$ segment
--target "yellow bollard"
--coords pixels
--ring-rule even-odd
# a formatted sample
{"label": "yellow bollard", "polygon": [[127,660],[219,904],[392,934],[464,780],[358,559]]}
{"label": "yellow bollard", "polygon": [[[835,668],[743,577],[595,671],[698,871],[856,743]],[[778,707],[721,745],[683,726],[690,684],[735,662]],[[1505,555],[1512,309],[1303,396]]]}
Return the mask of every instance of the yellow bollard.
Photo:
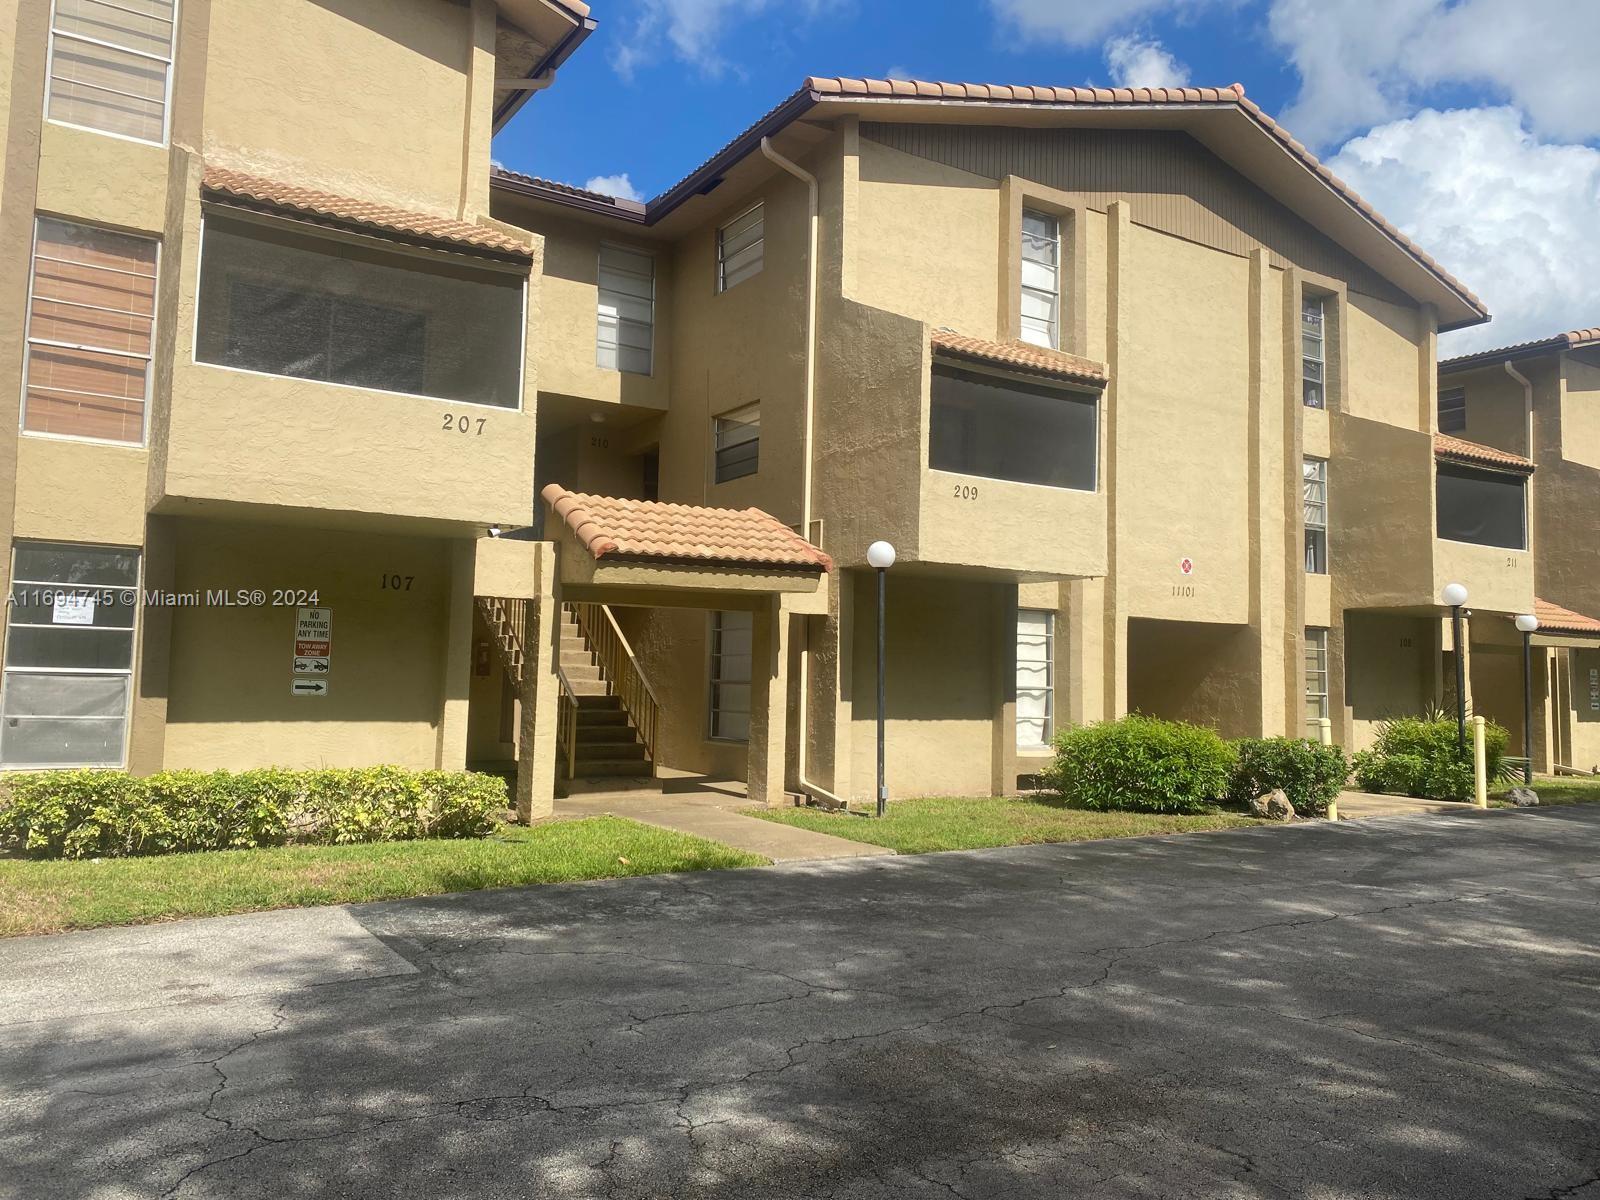
{"label": "yellow bollard", "polygon": [[1475,715],[1472,719],[1474,762],[1474,803],[1481,808],[1488,808],[1487,789],[1485,733],[1485,718]]}
{"label": "yellow bollard", "polygon": [[[1317,718],[1318,741],[1325,746],[1332,745],[1331,719],[1326,717]],[[1328,804],[1326,819],[1334,821],[1339,820],[1337,795]]]}

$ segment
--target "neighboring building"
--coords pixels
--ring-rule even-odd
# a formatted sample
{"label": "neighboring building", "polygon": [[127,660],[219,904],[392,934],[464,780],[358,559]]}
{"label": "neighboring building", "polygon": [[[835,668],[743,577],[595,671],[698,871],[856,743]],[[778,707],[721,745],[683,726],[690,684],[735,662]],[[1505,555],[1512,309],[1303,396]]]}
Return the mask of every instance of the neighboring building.
{"label": "neighboring building", "polygon": [[[1490,542],[1515,540],[1519,521],[1532,547],[1535,600],[1530,611],[1541,620],[1534,638],[1534,723],[1531,752],[1536,770],[1550,770],[1557,764],[1592,769],[1600,764],[1600,561],[1595,530],[1600,530],[1600,327],[1444,360],[1437,370],[1440,433],[1479,444],[1483,480],[1475,495],[1463,495],[1466,535]],[[1482,620],[1471,625],[1471,695],[1475,708],[1512,729],[1515,752],[1524,754],[1521,639],[1505,620]],[[1528,480],[1521,503],[1515,481]]]}
{"label": "neighboring building", "polygon": [[459,768],[468,760],[476,597],[538,597],[539,548],[486,539],[487,527],[532,522],[539,239],[489,219],[489,146],[493,128],[542,85],[592,25],[581,2],[546,0],[61,0],[0,6],[5,49],[0,99],[5,147],[0,255],[0,399],[19,434],[0,439],[0,571],[10,592],[0,716],[0,767],[202,767],[392,763]]}
{"label": "neighboring building", "polygon": [[[501,170],[493,177],[493,214],[543,238],[545,337],[533,349],[540,385],[538,478],[561,518],[545,516],[569,596],[607,605],[657,700],[653,756],[664,769],[750,779],[760,797],[790,790],[863,799],[875,788],[875,584],[864,551],[882,537],[900,552],[888,578],[888,774],[894,794],[1002,792],[1043,761],[1054,729],[1136,710],[1212,723],[1228,734],[1314,734],[1325,715],[1338,741],[1361,746],[1381,718],[1444,698],[1440,585],[1465,574],[1487,607],[1514,614],[1533,600],[1525,552],[1460,545],[1434,536],[1435,334],[1486,320],[1482,304],[1351,193],[1235,88],[1117,91],[813,79],[702,167],[645,205]],[[673,521],[689,555],[714,542],[711,508],[769,512],[829,555],[825,613],[795,599],[761,601],[753,618],[706,595],[666,609],[646,589],[596,585],[584,548],[634,522]],[[770,744],[787,721],[785,760]]]}

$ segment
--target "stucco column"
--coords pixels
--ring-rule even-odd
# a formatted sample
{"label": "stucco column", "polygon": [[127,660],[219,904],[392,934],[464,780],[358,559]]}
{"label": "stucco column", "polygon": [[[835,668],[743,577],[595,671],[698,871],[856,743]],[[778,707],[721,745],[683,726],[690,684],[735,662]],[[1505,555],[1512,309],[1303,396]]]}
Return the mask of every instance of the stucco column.
{"label": "stucco column", "polygon": [[850,682],[853,676],[854,594],[850,573],[837,570],[826,577],[825,585],[829,590],[829,611],[826,619],[795,617],[797,623],[809,622],[809,654],[808,677],[810,716],[806,764],[807,778],[842,798],[851,798],[852,762],[852,702]]}
{"label": "stucco column", "polygon": [[557,738],[561,698],[556,669],[559,658],[561,599],[554,544],[540,543],[539,594],[528,602],[528,617],[524,635],[524,677],[520,696],[516,788],[516,807],[519,820],[525,823],[552,815],[557,773]]}
{"label": "stucco column", "polygon": [[[173,617],[171,605],[140,606],[140,628],[137,671],[132,700],[128,752],[128,770],[135,775],[147,775],[163,769],[165,732],[169,687]],[[175,591],[175,517],[150,515],[146,522],[142,584],[145,593]]]}
{"label": "stucco column", "polygon": [[471,684],[474,589],[475,543],[468,539],[459,539],[451,543],[451,574],[447,614],[437,747],[437,767],[442,770],[460,770],[465,768],[468,733],[468,710]]}
{"label": "stucco column", "polygon": [[994,715],[991,765],[991,795],[1001,796],[1015,793],[1017,785],[1016,675],[1018,592],[1016,583],[1002,583],[995,586],[991,635],[994,669],[991,683]]}
{"label": "stucco column", "polygon": [[789,614],[781,609],[779,600],[773,598],[755,611],[753,623],[750,716],[747,777],[749,800],[775,807],[783,804],[789,691],[787,681]]}
{"label": "stucco column", "polygon": [[1106,253],[1107,257],[1106,330],[1105,342],[1110,380],[1103,397],[1104,449],[1103,486],[1107,496],[1107,571],[1104,583],[1102,650],[1103,717],[1110,719],[1126,714],[1128,699],[1128,589],[1119,569],[1121,530],[1119,519],[1120,410],[1123,387],[1121,365],[1133,347],[1129,344],[1127,311],[1132,220],[1128,203],[1118,200],[1107,205]]}
{"label": "stucco column", "polygon": [[1532,728],[1528,733],[1525,754],[1531,758],[1534,772],[1549,773],[1554,756],[1551,738],[1553,728],[1552,695],[1552,651],[1547,648],[1535,646],[1532,652]]}

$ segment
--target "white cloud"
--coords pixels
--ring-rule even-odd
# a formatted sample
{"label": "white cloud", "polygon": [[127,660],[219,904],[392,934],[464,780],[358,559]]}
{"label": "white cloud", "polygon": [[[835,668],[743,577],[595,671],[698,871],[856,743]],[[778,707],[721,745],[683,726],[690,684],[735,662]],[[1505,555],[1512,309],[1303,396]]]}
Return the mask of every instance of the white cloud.
{"label": "white cloud", "polygon": [[1138,23],[1147,16],[1170,11],[1192,13],[1206,8],[1236,5],[1240,0],[1070,0],[988,0],[992,8],[1023,35],[1075,46],[1092,45],[1110,34]]}
{"label": "white cloud", "polygon": [[1593,236],[1596,211],[1600,211],[1600,149],[1539,141],[1513,107],[1494,107],[1441,112],[1430,110],[1381,126],[1345,145],[1328,165],[1485,301],[1495,318],[1490,324],[1443,336],[1442,356],[1532,339],[1600,323],[1600,296],[1592,282],[1600,277],[1600,244]]}
{"label": "white cloud", "polygon": [[614,68],[625,78],[630,78],[640,66],[670,56],[694,65],[707,74],[720,74],[729,68],[718,47],[727,26],[770,10],[798,8],[807,19],[843,0],[805,0],[780,6],[775,0],[639,0],[637,18],[622,27],[611,57]]}
{"label": "white cloud", "polygon": [[645,197],[638,191],[627,173],[591,177],[581,186],[586,190],[631,201],[642,201]]}
{"label": "white cloud", "polygon": [[909,69],[903,66],[896,65],[886,69],[883,76],[884,79],[893,80],[910,80],[915,78]]}
{"label": "white cloud", "polygon": [[1600,76],[1593,64],[1593,47],[1600,38],[1600,4],[1588,0],[1342,0],[1273,0],[1269,18],[1270,35],[1285,49],[1302,79],[1301,92],[1280,118],[1301,140],[1324,146],[1361,129],[1407,114],[1435,86],[1462,85],[1484,88],[1526,113],[1536,134],[1549,139],[1576,141],[1600,137]]}
{"label": "white cloud", "polygon": [[1187,69],[1157,41],[1136,36],[1121,36],[1110,39],[1104,46],[1104,56],[1114,87],[1186,87],[1190,77]]}

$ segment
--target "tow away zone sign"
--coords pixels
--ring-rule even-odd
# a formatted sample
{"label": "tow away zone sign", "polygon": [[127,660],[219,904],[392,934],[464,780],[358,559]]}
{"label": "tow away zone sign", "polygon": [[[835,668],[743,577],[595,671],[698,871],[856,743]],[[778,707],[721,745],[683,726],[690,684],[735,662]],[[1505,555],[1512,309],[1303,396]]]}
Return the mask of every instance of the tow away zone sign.
{"label": "tow away zone sign", "polygon": [[296,617],[292,665],[291,695],[296,696],[326,696],[329,690],[328,674],[331,668],[331,609],[319,607],[299,607]]}

